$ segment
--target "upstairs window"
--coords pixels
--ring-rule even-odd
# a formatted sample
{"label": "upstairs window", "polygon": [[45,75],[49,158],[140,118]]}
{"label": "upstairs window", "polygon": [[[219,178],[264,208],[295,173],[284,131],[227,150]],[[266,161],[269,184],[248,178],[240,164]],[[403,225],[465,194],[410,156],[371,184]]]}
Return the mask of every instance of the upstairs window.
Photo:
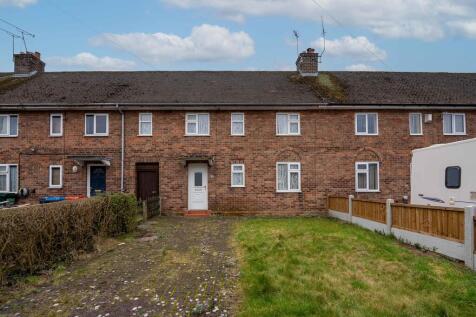
{"label": "upstairs window", "polygon": [[356,192],[379,192],[379,162],[356,162],[356,172],[355,176],[356,182]]}
{"label": "upstairs window", "polygon": [[53,165],[49,167],[49,188],[62,188],[63,184],[63,167],[60,165]]}
{"label": "upstairs window", "polygon": [[355,130],[356,135],[378,135],[378,115],[375,113],[357,113],[355,117],[355,126],[356,132]]}
{"label": "upstairs window", "polygon": [[446,188],[451,189],[459,189],[461,186],[461,167],[455,166],[451,167],[447,167],[445,173],[445,184]]}
{"label": "upstairs window", "polygon": [[231,116],[231,135],[237,136],[241,136],[245,135],[244,113],[232,113]]}
{"label": "upstairs window", "polygon": [[109,132],[108,125],[108,114],[86,114],[85,119],[85,135],[88,136],[108,136],[108,130]]}
{"label": "upstairs window", "polygon": [[207,113],[199,113],[201,114],[196,113],[198,114],[187,114],[186,117],[186,135],[191,136],[208,136],[210,132],[209,118],[209,114]]}
{"label": "upstairs window", "polygon": [[152,136],[153,132],[153,118],[152,113],[140,113],[139,116],[139,136]]}
{"label": "upstairs window", "polygon": [[420,113],[410,113],[409,118],[410,135],[423,135],[422,122],[422,114]]}
{"label": "upstairs window", "polygon": [[277,192],[301,192],[301,164],[296,162],[289,163],[287,162],[281,162],[277,164]]}
{"label": "upstairs window", "polygon": [[0,193],[16,193],[18,190],[18,165],[0,164]]}
{"label": "upstairs window", "polygon": [[18,115],[0,115],[0,137],[17,137],[18,135]]}
{"label": "upstairs window", "polygon": [[245,187],[245,168],[244,164],[232,164],[231,169],[231,186],[234,187]]}
{"label": "upstairs window", "polygon": [[277,135],[300,135],[301,131],[300,130],[300,115],[296,113],[278,113],[277,116],[276,121],[276,125]]}
{"label": "upstairs window", "polygon": [[443,116],[443,129],[444,135],[466,135],[466,123],[465,114],[449,113],[444,113]]}
{"label": "upstairs window", "polygon": [[50,136],[55,137],[59,137],[63,135],[63,115],[61,114],[51,114],[50,117]]}

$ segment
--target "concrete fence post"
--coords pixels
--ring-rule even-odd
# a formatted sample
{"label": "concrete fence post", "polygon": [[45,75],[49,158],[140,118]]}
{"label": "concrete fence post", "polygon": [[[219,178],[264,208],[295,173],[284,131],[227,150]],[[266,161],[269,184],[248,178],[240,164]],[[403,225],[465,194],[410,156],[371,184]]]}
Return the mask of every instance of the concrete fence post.
{"label": "concrete fence post", "polygon": [[145,222],[148,218],[148,207],[147,202],[145,199],[142,203],[143,211],[143,219]]}
{"label": "concrete fence post", "polygon": [[386,234],[390,235],[391,234],[392,222],[392,205],[394,202],[394,200],[392,199],[387,199],[386,204]]}
{"label": "concrete fence post", "polygon": [[476,215],[476,206],[470,206],[465,208],[465,225],[464,229],[465,239],[464,245],[465,251],[465,265],[471,269],[476,270],[476,264],[474,260],[475,256],[474,251],[475,251],[474,234],[475,236],[474,227],[474,218]]}
{"label": "concrete fence post", "polygon": [[348,204],[349,218],[349,222],[352,223],[352,217],[353,217],[352,215],[353,211],[352,200],[355,198],[354,195],[349,195],[348,200]]}

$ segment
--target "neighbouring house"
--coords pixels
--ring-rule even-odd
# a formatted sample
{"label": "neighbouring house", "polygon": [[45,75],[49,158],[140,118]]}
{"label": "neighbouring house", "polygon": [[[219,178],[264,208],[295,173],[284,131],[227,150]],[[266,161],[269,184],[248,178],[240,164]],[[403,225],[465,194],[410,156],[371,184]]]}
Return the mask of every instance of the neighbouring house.
{"label": "neighbouring house", "polygon": [[327,195],[336,194],[375,199],[392,198],[399,202],[409,198],[411,153],[414,149],[476,137],[476,74],[365,72],[318,72],[317,53],[309,49],[300,55],[297,62],[298,72],[204,72],[45,72],[39,53],[25,53],[15,56],[15,74],[0,74],[0,192],[4,193],[26,188],[30,194],[21,201],[37,202],[42,196],[83,195],[91,196],[103,191],[122,191],[136,193],[140,199],[160,194],[164,212],[182,213],[192,210],[209,210],[222,213],[258,213],[299,214],[325,209]]}

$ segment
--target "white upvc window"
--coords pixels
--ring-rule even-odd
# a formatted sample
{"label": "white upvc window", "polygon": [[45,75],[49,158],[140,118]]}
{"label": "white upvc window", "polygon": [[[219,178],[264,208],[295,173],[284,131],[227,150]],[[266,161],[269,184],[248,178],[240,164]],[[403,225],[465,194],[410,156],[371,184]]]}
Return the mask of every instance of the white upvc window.
{"label": "white upvc window", "polygon": [[190,113],[186,115],[186,136],[209,136],[210,132],[210,128],[209,115],[208,113]]}
{"label": "white upvc window", "polygon": [[379,192],[379,162],[357,162],[355,166],[356,170],[355,171],[355,176],[356,192]]}
{"label": "white upvc window", "polygon": [[153,117],[152,113],[140,113],[139,116],[139,136],[152,136],[153,134]]}
{"label": "white upvc window", "polygon": [[410,135],[415,135],[415,136],[419,135],[423,135],[423,126],[422,113],[410,113],[409,116],[409,123]]}
{"label": "white upvc window", "polygon": [[63,114],[51,114],[50,117],[50,136],[53,137],[59,137],[63,136]]}
{"label": "white upvc window", "polygon": [[245,118],[244,113],[232,113],[231,116],[231,135],[236,136],[244,136],[245,134]]}
{"label": "white upvc window", "polygon": [[277,113],[276,118],[276,131],[277,135],[301,135],[300,126],[300,114],[296,113]]}
{"label": "white upvc window", "polygon": [[443,116],[443,129],[444,135],[466,135],[466,121],[465,114],[463,113],[444,113]]}
{"label": "white upvc window", "polygon": [[0,114],[0,137],[17,137],[18,135],[18,115],[2,114]]}
{"label": "white upvc window", "polygon": [[231,167],[231,187],[245,187],[245,165],[243,164],[232,164]]}
{"label": "white upvc window", "polygon": [[109,132],[109,115],[100,113],[94,114],[85,114],[85,136],[108,136]]}
{"label": "white upvc window", "polygon": [[14,193],[18,192],[18,165],[16,164],[0,164],[0,193]]}
{"label": "white upvc window", "polygon": [[63,187],[63,166],[61,165],[53,165],[49,166],[49,188],[53,188],[57,189]]}
{"label": "white upvc window", "polygon": [[355,118],[355,134],[358,135],[378,135],[378,114],[376,113],[356,113]]}
{"label": "white upvc window", "polygon": [[277,162],[277,177],[276,175],[277,182],[277,192],[301,192],[301,164],[298,162]]}

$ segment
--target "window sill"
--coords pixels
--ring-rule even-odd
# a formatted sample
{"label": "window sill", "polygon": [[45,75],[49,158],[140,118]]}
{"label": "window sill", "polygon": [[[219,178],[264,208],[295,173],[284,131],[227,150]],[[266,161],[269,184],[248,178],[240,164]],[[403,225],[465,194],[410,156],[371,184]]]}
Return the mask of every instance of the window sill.
{"label": "window sill", "polygon": [[244,185],[242,186],[230,186],[230,188],[246,188],[246,186]]}
{"label": "window sill", "polygon": [[53,186],[49,186],[48,189],[63,189],[63,186],[59,187]]}
{"label": "window sill", "polygon": [[0,138],[14,138],[18,137],[18,135],[0,135]]}
{"label": "window sill", "polygon": [[230,134],[231,137],[244,137],[247,135],[243,134]]}
{"label": "window sill", "polygon": [[303,135],[299,134],[276,134],[276,136],[281,137],[299,137]]}
{"label": "window sill", "polygon": [[144,135],[138,134],[137,137],[153,137],[153,135]]}
{"label": "window sill", "polygon": [[442,134],[445,136],[467,136],[467,133],[453,133],[449,134],[447,133]]}
{"label": "window sill", "polygon": [[49,135],[50,138],[58,138],[63,137],[63,135]]}
{"label": "window sill", "polygon": [[378,190],[356,190],[356,193],[379,193],[382,191]]}
{"label": "window sill", "polygon": [[292,191],[276,191],[276,193],[302,193],[302,191],[300,190],[296,190]]}
{"label": "window sill", "polygon": [[361,134],[357,133],[354,135],[359,136],[379,136],[379,134]]}
{"label": "window sill", "polygon": [[107,137],[110,135],[108,134],[97,134],[93,135],[84,135],[84,137]]}
{"label": "window sill", "polygon": [[422,136],[425,134],[421,133],[423,134],[411,134],[410,132],[410,136]]}
{"label": "window sill", "polygon": [[183,136],[188,137],[209,137],[212,135],[208,134],[204,135],[194,134],[186,134]]}

